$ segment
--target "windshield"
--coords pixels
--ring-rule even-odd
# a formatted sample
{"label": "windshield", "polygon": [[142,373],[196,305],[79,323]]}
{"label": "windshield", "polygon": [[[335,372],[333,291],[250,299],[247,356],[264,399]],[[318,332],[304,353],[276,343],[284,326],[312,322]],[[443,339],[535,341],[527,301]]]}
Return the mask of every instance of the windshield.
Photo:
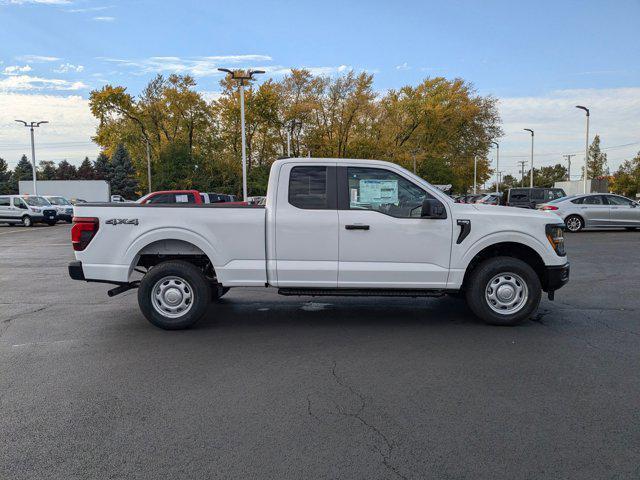
{"label": "windshield", "polygon": [[22,197],[22,198],[28,205],[33,206],[49,206],[51,205],[45,198],[37,196],[28,196],[26,197]]}
{"label": "windshield", "polygon": [[66,198],[62,197],[50,197],[47,199],[51,204],[56,205],[69,205],[70,203]]}

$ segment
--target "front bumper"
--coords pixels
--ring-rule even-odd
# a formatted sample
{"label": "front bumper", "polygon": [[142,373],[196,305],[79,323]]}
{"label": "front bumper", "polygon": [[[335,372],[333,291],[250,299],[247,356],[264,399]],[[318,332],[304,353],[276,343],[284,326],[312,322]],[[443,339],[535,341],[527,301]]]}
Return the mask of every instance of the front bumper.
{"label": "front bumper", "polygon": [[80,280],[84,281],[85,279],[84,272],[82,266],[82,262],[77,260],[69,263],[68,268],[69,273],[70,277],[74,280]]}
{"label": "front bumper", "polygon": [[568,262],[560,266],[547,266],[545,269],[542,285],[544,292],[553,292],[568,283],[570,274],[570,264]]}

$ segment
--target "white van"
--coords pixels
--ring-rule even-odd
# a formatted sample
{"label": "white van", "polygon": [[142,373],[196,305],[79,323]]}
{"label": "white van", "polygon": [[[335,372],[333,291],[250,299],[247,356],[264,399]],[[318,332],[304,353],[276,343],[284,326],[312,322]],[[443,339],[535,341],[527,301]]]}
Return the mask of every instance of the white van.
{"label": "white van", "polygon": [[73,216],[73,206],[70,201],[66,198],[61,196],[49,196],[47,195],[43,198],[47,199],[56,210],[57,212],[57,219],[60,220],[66,221],[67,223],[71,223]]}
{"label": "white van", "polygon": [[0,198],[0,223],[21,224],[27,227],[31,227],[35,223],[41,222],[53,226],[57,220],[57,212],[50,202],[43,197],[38,196],[2,195]]}

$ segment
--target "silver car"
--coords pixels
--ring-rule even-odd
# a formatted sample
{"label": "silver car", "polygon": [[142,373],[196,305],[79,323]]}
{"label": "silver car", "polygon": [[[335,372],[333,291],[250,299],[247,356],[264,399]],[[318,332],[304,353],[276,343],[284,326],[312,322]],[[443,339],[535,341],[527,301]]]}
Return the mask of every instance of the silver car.
{"label": "silver car", "polygon": [[611,194],[601,194],[584,194],[565,197],[537,206],[539,210],[552,211],[562,218],[568,230],[576,233],[584,228],[622,228],[631,229],[640,228],[640,206],[637,202],[622,196]]}

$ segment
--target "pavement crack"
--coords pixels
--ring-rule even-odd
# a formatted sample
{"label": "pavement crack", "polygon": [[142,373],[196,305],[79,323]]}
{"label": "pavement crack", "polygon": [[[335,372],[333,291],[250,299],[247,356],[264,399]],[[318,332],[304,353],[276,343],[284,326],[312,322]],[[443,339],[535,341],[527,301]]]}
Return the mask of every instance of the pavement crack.
{"label": "pavement crack", "polygon": [[348,391],[359,399],[360,407],[354,412],[344,411],[337,405],[337,412],[341,415],[353,419],[357,421],[371,432],[382,441],[383,449],[378,445],[374,446],[381,457],[383,466],[394,474],[399,478],[406,480],[408,478],[400,472],[395,466],[390,463],[390,457],[395,447],[394,443],[375,425],[366,420],[362,415],[367,405],[365,396],[347,383],[336,372],[337,365],[334,360],[331,373],[334,379],[337,384]]}
{"label": "pavement crack", "polygon": [[22,316],[37,313],[42,311],[52,306],[53,305],[44,305],[44,306],[28,311],[17,314],[9,317],[3,320],[4,328],[0,328],[0,338],[4,334],[9,327],[11,322],[16,319]]}

